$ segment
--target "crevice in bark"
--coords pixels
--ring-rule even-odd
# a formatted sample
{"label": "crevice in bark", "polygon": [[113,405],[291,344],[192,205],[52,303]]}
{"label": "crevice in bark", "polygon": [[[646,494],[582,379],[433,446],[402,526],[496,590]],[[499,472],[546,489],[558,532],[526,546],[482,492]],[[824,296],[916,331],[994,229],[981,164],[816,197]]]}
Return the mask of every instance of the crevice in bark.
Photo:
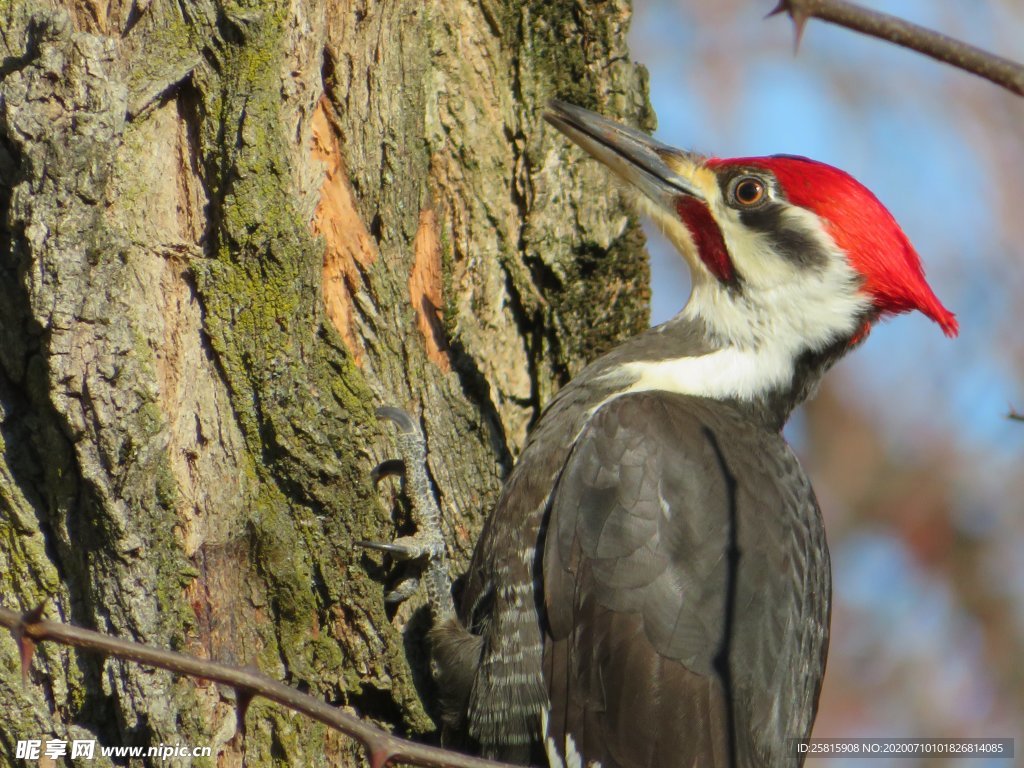
{"label": "crevice in bark", "polygon": [[24,52],[21,56],[8,56],[0,60],[0,81],[15,72],[19,71],[39,57],[39,47],[41,40],[45,39],[52,26],[50,19],[46,16],[36,16],[30,19],[26,29]]}
{"label": "crevice in bark", "polygon": [[122,38],[127,37],[142,18],[148,8],[148,4],[141,4],[138,0],[134,0],[130,3],[130,7],[126,17],[120,34]]}
{"label": "crevice in bark", "polygon": [[514,461],[498,409],[491,396],[490,384],[472,356],[460,339],[456,336],[449,339],[449,344],[453,370],[457,375],[463,392],[469,401],[476,404],[482,423],[486,429],[498,461],[505,476],[511,471]]}
{"label": "crevice in bark", "polygon": [[[437,693],[437,686],[430,671],[430,656],[427,635],[432,626],[429,609],[424,605],[415,612],[407,622],[403,635],[403,648],[412,672],[413,683],[429,717],[437,724],[442,723],[440,705]],[[440,744],[441,730],[431,732],[415,735],[416,739],[429,743]]]}
{"label": "crevice in bark", "polygon": [[[202,119],[201,110],[202,106],[200,93],[191,77],[180,84],[174,91],[177,116],[184,128],[184,141],[179,150],[184,167],[180,168],[182,177],[186,172],[201,185],[208,209],[211,196],[207,179],[202,164],[201,129]],[[206,225],[199,239],[198,245],[203,251],[205,256],[209,256],[209,237],[211,225],[207,209],[204,213]]]}
{"label": "crevice in bark", "polygon": [[[0,433],[8,468],[23,497],[32,508],[47,557],[67,595],[68,620],[83,627],[95,628],[94,612],[98,608],[88,569],[89,555],[103,549],[107,539],[94,530],[92,516],[87,512],[89,496],[81,485],[80,470],[71,445],[64,434],[62,418],[47,400],[31,393],[46,393],[48,386],[38,343],[31,343],[16,350],[5,344],[3,369],[0,373],[0,407],[3,411]],[[111,698],[102,693],[102,669],[105,661],[98,657],[74,653],[70,659],[83,677],[81,684],[84,697],[76,709],[63,713],[68,719],[98,734],[105,743],[118,743],[117,719]],[[39,340],[43,335],[29,311],[27,298],[20,289],[21,280],[0,278],[0,303],[5,308],[0,326],[26,329],[36,326],[29,339]],[[37,682],[45,686],[47,703],[51,711],[60,712],[60,705],[47,678],[38,678]],[[12,352],[24,358],[15,366],[21,370],[16,381],[10,377],[9,361]],[[2,250],[11,256],[17,250],[7,241]],[[39,599],[54,597],[44,593]]]}
{"label": "crevice in bark", "polygon": [[7,465],[25,499],[32,507],[48,554],[71,599],[72,620],[91,626],[91,617],[74,609],[91,603],[84,573],[84,547],[71,536],[72,545],[56,531],[74,523],[80,473],[71,444],[66,436],[64,421],[46,396],[49,386],[44,345],[47,334],[34,317],[25,288],[24,274],[31,260],[22,222],[11,220],[11,191],[21,179],[22,156],[6,135],[1,137],[4,145],[10,148],[13,173],[4,180],[9,184],[0,188],[0,251],[5,257],[0,263],[0,363],[4,370],[0,391],[3,413],[0,429]]}
{"label": "crevice in bark", "polygon": [[417,740],[422,739],[422,734],[411,734],[401,725],[404,719],[402,710],[395,702],[392,691],[385,689],[379,688],[371,684],[364,684],[358,692],[347,695],[347,703],[359,712],[366,713],[374,719],[381,722],[397,724],[394,734],[404,737],[416,736]]}

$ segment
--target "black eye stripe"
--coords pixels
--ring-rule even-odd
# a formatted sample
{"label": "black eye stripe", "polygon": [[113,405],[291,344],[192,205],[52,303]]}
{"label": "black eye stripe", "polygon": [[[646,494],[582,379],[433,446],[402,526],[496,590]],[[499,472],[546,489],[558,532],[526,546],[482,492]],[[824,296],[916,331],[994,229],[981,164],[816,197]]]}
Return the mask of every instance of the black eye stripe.
{"label": "black eye stripe", "polygon": [[798,224],[783,215],[789,205],[775,201],[755,208],[741,209],[739,215],[741,223],[749,229],[762,232],[768,236],[776,253],[787,260],[802,268],[822,268],[826,265],[828,258],[817,239]]}
{"label": "black eye stripe", "polygon": [[[751,230],[763,233],[769,238],[773,249],[779,256],[801,268],[808,269],[823,269],[829,257],[822,250],[819,243],[812,234],[806,231],[796,222],[784,216],[784,211],[790,207],[772,175],[762,169],[746,167],[732,168],[718,177],[722,196],[726,203],[737,211],[741,224]],[[765,185],[764,200],[757,205],[746,206],[733,202],[734,186],[746,178],[756,179]]]}

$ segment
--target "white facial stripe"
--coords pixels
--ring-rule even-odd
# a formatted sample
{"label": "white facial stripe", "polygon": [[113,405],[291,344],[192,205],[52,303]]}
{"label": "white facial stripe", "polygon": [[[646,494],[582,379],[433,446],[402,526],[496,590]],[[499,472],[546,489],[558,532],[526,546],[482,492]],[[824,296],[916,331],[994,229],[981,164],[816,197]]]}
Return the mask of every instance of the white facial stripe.
{"label": "white facial stripe", "polygon": [[729,347],[703,356],[629,363],[616,370],[637,380],[625,391],[631,393],[654,390],[714,398],[732,397],[749,400],[768,391],[785,385],[792,378],[793,358],[774,347],[766,347],[756,350],[750,350]]}

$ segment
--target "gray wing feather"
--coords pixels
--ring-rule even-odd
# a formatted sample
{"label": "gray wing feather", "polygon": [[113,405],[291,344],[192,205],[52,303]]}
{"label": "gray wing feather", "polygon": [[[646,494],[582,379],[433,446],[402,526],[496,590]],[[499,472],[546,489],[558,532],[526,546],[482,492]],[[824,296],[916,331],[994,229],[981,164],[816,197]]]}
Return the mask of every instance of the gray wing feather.
{"label": "gray wing feather", "polygon": [[[544,653],[552,706],[549,732],[561,749],[569,737],[586,758],[611,766],[726,765],[732,753],[736,765],[796,764],[774,750],[779,739],[805,736],[817,698],[827,629],[827,602],[808,613],[802,599],[809,573],[827,582],[827,554],[813,493],[780,436],[751,429],[742,420],[705,401],[662,393],[622,396],[599,409],[578,440],[553,497],[544,545],[543,590],[550,640]],[[797,687],[792,704],[775,700],[773,691],[783,684]],[[780,675],[780,668],[790,669],[797,655],[810,653],[811,660],[793,674]],[[730,622],[727,597],[730,577],[735,579],[734,621]],[[729,560],[730,534],[738,535],[740,558]],[[722,675],[722,649],[729,649],[729,681]]]}

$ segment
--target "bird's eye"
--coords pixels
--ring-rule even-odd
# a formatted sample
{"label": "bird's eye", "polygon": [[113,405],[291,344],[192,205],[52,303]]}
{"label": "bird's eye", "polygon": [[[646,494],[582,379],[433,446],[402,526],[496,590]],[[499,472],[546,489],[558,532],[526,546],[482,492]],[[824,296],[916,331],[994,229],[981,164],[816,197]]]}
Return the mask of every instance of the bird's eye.
{"label": "bird's eye", "polygon": [[733,185],[733,198],[740,205],[747,207],[755,206],[765,198],[766,192],[765,184],[759,179],[754,177],[742,177]]}

